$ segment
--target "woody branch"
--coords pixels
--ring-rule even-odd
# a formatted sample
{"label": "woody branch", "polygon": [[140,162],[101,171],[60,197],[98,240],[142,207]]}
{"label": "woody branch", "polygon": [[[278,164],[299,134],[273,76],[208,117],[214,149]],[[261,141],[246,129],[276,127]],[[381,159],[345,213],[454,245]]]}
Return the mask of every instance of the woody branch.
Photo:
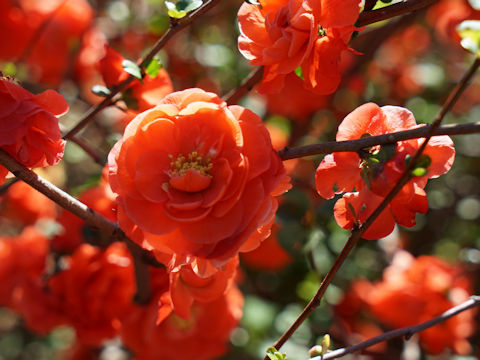
{"label": "woody branch", "polygon": [[[307,156],[334,153],[332,152],[342,152],[347,151],[356,152],[366,148],[378,145],[383,145],[392,144],[401,141],[418,138],[425,138],[431,129],[432,125],[427,125],[418,128],[359,139],[346,141],[330,142],[326,142],[315,144],[290,148],[286,147],[278,151],[280,156],[284,160]],[[460,124],[451,124],[438,127],[432,135],[458,135],[476,133],[480,133],[480,122]]]}
{"label": "woody branch", "polygon": [[309,360],[327,360],[339,358],[351,353],[366,349],[367,348],[374,345],[397,337],[405,336],[406,340],[410,339],[414,334],[418,333],[445,321],[465,311],[480,305],[480,296],[476,295],[470,297],[470,299],[444,312],[438,316],[427,321],[419,324],[390,331],[360,343],[347,347],[335,350],[327,353],[322,356],[313,357]]}

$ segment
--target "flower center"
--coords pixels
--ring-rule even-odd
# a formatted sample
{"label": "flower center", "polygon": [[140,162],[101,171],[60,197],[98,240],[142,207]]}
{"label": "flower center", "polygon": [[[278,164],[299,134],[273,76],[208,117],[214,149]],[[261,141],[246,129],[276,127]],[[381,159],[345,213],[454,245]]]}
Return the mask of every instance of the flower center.
{"label": "flower center", "polygon": [[194,151],[187,155],[187,157],[181,154],[174,160],[172,154],[168,156],[173,160],[169,163],[171,168],[169,172],[170,178],[169,184],[175,189],[187,192],[197,192],[205,189],[211,184],[212,177],[209,173],[213,166],[209,159]]}

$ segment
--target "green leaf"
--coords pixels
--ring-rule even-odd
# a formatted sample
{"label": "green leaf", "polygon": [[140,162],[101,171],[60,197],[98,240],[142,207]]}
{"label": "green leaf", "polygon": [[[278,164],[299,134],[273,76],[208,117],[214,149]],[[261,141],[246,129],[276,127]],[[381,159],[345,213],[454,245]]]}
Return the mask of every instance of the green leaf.
{"label": "green leaf", "polygon": [[275,348],[273,347],[269,347],[267,350],[266,355],[272,360],[286,360],[286,354],[284,354],[280,352]]}
{"label": "green leaf", "polygon": [[140,67],[134,62],[126,59],[122,61],[122,65],[125,71],[134,77],[140,80],[142,80],[142,76]]}
{"label": "green leaf", "polygon": [[457,27],[457,31],[461,38],[462,38],[461,43],[462,47],[480,57],[480,20],[467,20],[460,23]]}
{"label": "green leaf", "polygon": [[146,74],[153,78],[154,78],[157,76],[159,72],[162,67],[162,65],[159,59],[154,57],[146,67],[145,70]]}
{"label": "green leaf", "polygon": [[176,4],[176,6],[177,10],[181,11],[185,11],[187,13],[195,10],[201,6],[202,6],[203,2],[200,0],[179,0]]}
{"label": "green leaf", "polygon": [[413,170],[412,170],[411,174],[414,176],[416,176],[420,177],[426,175],[428,171],[427,170],[427,169],[420,167],[418,167]]}
{"label": "green leaf", "polygon": [[180,0],[176,2],[169,1],[165,1],[165,4],[168,10],[168,15],[172,18],[179,19],[184,17],[190,12],[195,10],[203,5],[202,0]]}
{"label": "green leaf", "polygon": [[102,85],[100,85],[96,84],[98,85],[93,85],[91,89],[92,93],[93,93],[98,96],[105,97],[109,95],[110,95],[111,91],[106,87]]}
{"label": "green leaf", "polygon": [[302,81],[304,81],[304,76],[301,68],[299,65],[299,67],[295,69],[295,74],[300,78],[301,78]]}

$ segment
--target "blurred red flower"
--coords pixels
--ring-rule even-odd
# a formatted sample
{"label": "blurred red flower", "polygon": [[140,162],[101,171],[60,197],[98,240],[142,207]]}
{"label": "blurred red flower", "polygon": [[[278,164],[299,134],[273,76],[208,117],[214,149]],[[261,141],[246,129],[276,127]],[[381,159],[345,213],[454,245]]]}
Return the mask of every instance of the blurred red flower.
{"label": "blurred red flower", "polygon": [[[4,79],[0,79],[0,148],[4,150],[25,166],[30,168],[47,166],[56,164],[63,156],[65,143],[61,136],[57,117],[67,112],[68,106],[63,97],[53,90],[48,90],[40,94],[35,95],[22,88],[11,81]],[[4,182],[8,170],[0,165],[0,185]]]}
{"label": "blurred red flower", "polygon": [[0,215],[6,219],[12,220],[23,226],[32,225],[38,220],[42,218],[47,218],[52,219],[56,217],[57,212],[55,203],[44,195],[29,185],[21,181],[9,186],[7,193],[0,198]]}
{"label": "blurred red flower", "polygon": [[[133,352],[135,360],[208,360],[224,354],[227,350],[226,344],[229,338],[230,333],[237,325],[242,315],[243,296],[236,286],[232,286],[226,293],[215,300],[206,303],[195,302],[191,308],[191,316],[188,320],[184,320],[177,316],[172,310],[165,282],[160,287],[156,287],[155,293],[160,295],[160,312],[156,300],[145,306],[136,308],[128,313],[123,320],[120,334],[123,341]],[[157,313],[161,313],[161,318],[157,318]],[[157,272],[154,278],[161,277]]]}
{"label": "blurred red flower", "polygon": [[246,264],[250,268],[269,271],[277,271],[283,268],[293,261],[292,257],[289,254],[278,242],[277,236],[280,226],[274,222],[272,229],[271,235],[260,244],[260,246],[252,251],[241,254],[242,263]]}
{"label": "blurred red flower", "polygon": [[58,86],[64,77],[70,64],[72,52],[79,43],[82,35],[91,24],[93,17],[93,11],[89,4],[86,0],[21,0],[17,1],[3,0],[0,5],[0,37],[2,41],[0,45],[0,58],[6,60],[25,61],[28,65],[30,72],[30,81],[37,81],[52,86]]}
{"label": "blurred red flower", "polygon": [[53,326],[68,324],[75,328],[78,340],[83,344],[94,345],[100,345],[104,340],[115,336],[120,326],[119,318],[131,309],[132,301],[135,291],[135,282],[131,258],[124,243],[114,243],[105,250],[86,244],[79,246],[71,256],[65,258],[65,269],[51,277],[45,285],[40,277],[36,282],[25,287],[17,294],[16,305],[29,327],[37,332],[44,333],[51,330]]}

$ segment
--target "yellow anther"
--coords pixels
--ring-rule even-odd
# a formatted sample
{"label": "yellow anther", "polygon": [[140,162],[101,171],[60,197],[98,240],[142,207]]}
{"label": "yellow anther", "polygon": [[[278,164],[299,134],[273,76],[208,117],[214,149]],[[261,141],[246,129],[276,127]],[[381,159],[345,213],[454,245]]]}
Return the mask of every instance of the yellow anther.
{"label": "yellow anther", "polygon": [[199,155],[197,151],[193,151],[186,157],[180,153],[175,160],[170,162],[171,169],[171,174],[176,174],[182,176],[186,174],[189,169],[197,170],[200,174],[207,176],[211,176],[208,172],[212,169],[213,165],[208,158],[204,157],[203,155]]}

